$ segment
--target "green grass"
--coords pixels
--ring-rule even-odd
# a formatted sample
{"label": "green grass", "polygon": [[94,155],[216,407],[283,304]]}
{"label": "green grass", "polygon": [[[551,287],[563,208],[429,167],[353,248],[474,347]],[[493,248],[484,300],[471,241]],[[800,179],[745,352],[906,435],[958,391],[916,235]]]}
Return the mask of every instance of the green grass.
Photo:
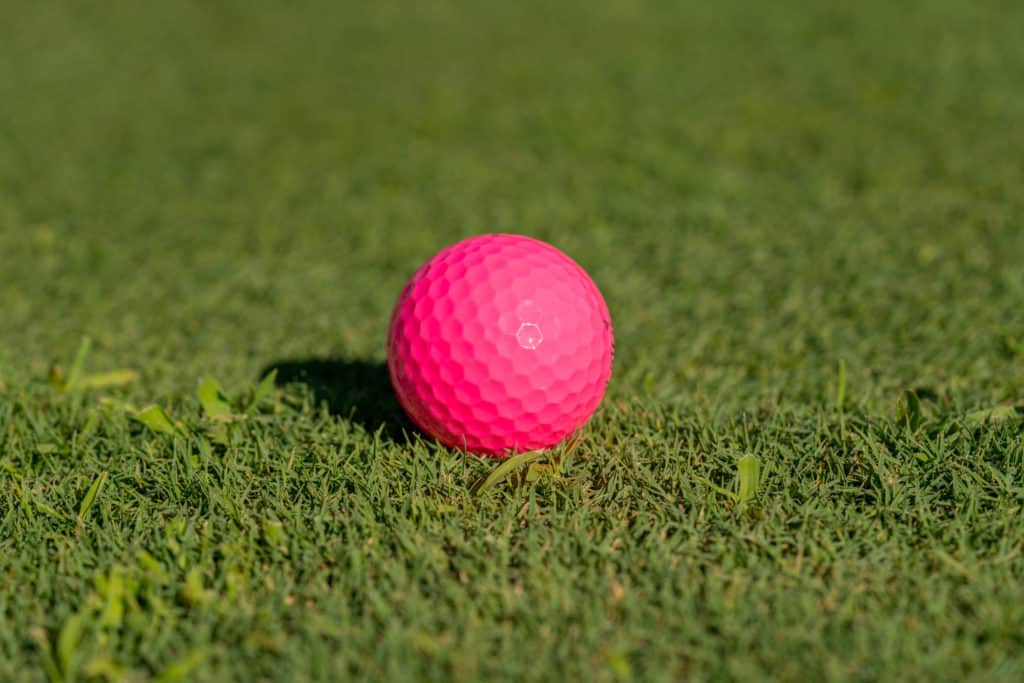
{"label": "green grass", "polygon": [[[596,680],[1024,680],[1024,380],[1024,4],[994,0],[872,0],[843,9],[801,2],[381,3],[34,3],[6,2],[0,67],[0,681]],[[548,239],[585,265],[605,293],[616,325],[617,361],[607,400],[577,445],[482,486],[497,465],[444,450],[408,429],[386,385],[383,337],[394,296],[418,264],[455,238],[500,229]],[[257,383],[272,368],[280,385],[254,402]],[[71,369],[84,337],[92,341],[77,372]]]}

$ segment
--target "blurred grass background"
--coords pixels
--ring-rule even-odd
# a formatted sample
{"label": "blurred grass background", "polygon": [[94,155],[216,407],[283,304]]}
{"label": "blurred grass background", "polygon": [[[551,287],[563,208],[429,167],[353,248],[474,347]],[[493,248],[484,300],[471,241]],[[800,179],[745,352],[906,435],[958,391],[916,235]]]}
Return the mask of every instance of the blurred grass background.
{"label": "blurred grass background", "polygon": [[1007,380],[1000,334],[1021,334],[1020,160],[1024,62],[1012,3],[869,3],[858,8],[684,4],[674,8],[656,3],[488,3],[279,5],[170,3],[160,7],[85,2],[44,6],[15,3],[0,69],[0,191],[6,339],[1,355],[5,375],[38,375],[54,354],[71,354],[81,334],[91,334],[111,359],[143,365],[157,387],[171,389],[212,365],[235,378],[248,377],[275,352],[380,357],[388,309],[405,276],[443,243],[483,231],[521,231],[554,241],[594,272],[618,314],[623,379],[649,372],[666,380],[659,392],[690,394],[688,366],[766,372],[746,392],[784,380],[804,397],[822,389],[813,372],[791,372],[793,365],[831,366],[842,355],[863,377],[876,398],[903,382],[971,377],[976,385]]}

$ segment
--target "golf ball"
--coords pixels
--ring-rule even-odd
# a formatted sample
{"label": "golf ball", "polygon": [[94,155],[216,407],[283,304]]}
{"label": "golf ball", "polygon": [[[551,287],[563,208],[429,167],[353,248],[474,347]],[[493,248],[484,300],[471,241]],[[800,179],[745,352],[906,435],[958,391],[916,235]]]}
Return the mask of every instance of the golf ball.
{"label": "golf ball", "polygon": [[388,369],[400,404],[419,429],[449,447],[495,456],[551,447],[585,424],[600,403],[612,372],[613,334],[609,312],[601,293],[586,272],[568,256],[549,244],[520,235],[494,234],[473,237],[445,248],[421,267],[401,292],[391,318],[388,337]]}

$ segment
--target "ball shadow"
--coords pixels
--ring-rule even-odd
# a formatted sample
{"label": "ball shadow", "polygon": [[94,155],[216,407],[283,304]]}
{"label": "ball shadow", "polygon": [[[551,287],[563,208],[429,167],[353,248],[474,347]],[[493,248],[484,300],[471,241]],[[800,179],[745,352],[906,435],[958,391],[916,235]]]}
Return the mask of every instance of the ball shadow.
{"label": "ball shadow", "polygon": [[350,419],[373,433],[382,428],[389,439],[401,439],[404,432],[408,433],[415,430],[398,403],[391,385],[386,364],[382,362],[336,358],[311,358],[307,359],[287,359],[275,362],[263,369],[262,377],[276,370],[275,384],[280,387],[297,384],[302,384],[308,387],[317,403],[326,405],[331,414]]}

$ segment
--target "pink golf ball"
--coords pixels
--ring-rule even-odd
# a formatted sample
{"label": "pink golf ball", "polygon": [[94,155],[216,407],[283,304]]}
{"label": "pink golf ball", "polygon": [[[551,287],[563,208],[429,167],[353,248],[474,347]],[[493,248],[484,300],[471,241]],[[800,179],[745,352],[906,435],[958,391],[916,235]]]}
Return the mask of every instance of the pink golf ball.
{"label": "pink golf ball", "polygon": [[563,252],[543,242],[520,235],[496,234],[473,237],[445,248],[421,267],[406,285],[393,309],[388,338],[388,365],[391,381],[403,408],[419,429],[447,446],[497,457],[554,446],[586,423],[602,400],[612,370],[613,334],[609,312],[601,293],[586,272]]}

